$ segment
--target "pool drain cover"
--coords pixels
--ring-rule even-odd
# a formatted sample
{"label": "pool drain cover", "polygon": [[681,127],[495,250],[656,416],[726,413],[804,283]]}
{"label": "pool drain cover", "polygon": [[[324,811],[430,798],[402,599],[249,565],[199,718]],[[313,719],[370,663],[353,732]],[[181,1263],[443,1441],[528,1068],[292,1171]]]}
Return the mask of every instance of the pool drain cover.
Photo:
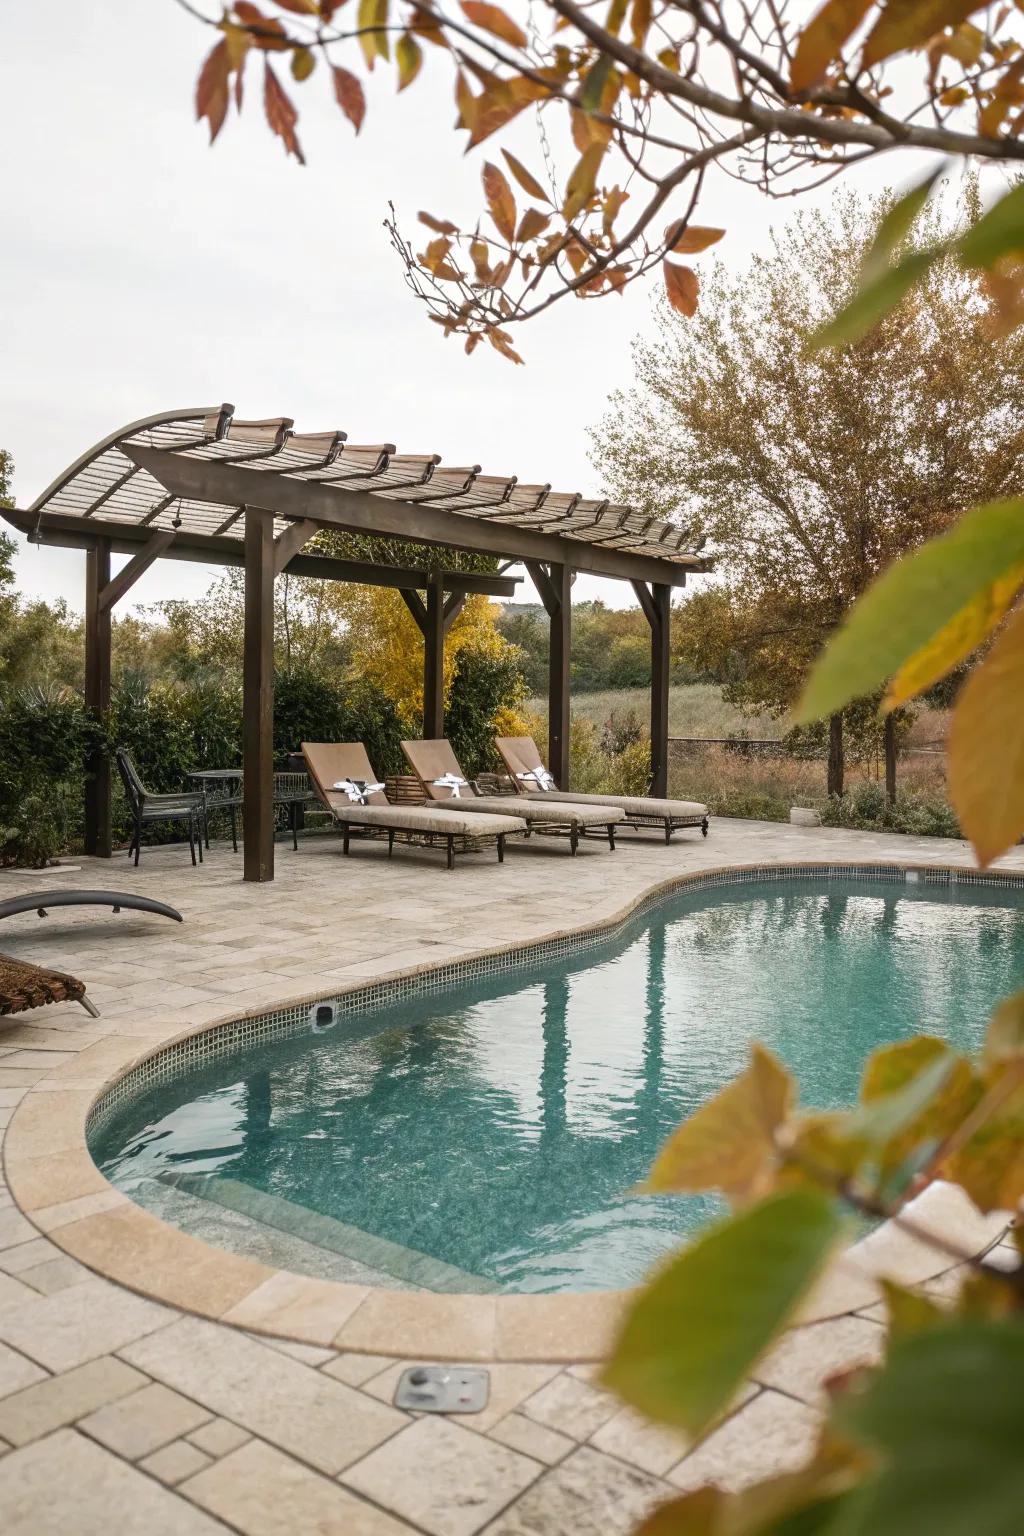
{"label": "pool drain cover", "polygon": [[400,1378],[394,1399],[394,1405],[399,1408],[421,1412],[460,1413],[477,1413],[486,1406],[489,1394],[489,1374],[484,1369],[441,1365],[417,1365],[405,1370]]}

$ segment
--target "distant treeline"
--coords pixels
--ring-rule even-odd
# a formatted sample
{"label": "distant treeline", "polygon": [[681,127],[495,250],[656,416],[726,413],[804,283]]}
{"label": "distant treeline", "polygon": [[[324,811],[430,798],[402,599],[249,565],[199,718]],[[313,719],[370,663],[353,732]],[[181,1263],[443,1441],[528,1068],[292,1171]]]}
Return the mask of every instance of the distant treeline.
{"label": "distant treeline", "polygon": [[[585,692],[642,687],[650,681],[651,643],[649,624],[640,608],[612,609],[597,600],[572,604],[571,685],[578,692]],[[497,625],[500,634],[522,650],[522,668],[530,695],[547,693],[550,622],[541,604],[514,603],[505,605]],[[712,680],[675,658],[671,681],[680,684]]]}

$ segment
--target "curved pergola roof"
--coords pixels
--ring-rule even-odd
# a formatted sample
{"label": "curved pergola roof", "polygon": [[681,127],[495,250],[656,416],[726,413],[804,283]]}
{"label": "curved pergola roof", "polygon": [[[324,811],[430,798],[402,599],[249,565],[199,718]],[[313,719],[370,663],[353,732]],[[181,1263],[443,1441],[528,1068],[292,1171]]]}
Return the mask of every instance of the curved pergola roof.
{"label": "curved pergola roof", "polygon": [[[485,523],[496,531],[487,543],[494,548],[505,539],[509,557],[548,558],[609,574],[628,576],[627,561],[613,571],[597,552],[621,552],[676,569],[662,579],[678,582],[684,571],[707,568],[678,526],[642,515],[631,508],[482,472],[478,466],[446,467],[436,454],[400,454],[393,444],[354,445],[339,431],[297,433],[290,418],[242,422],[228,404],[157,414],[116,431],[74,462],[32,503],[31,514],[156,530],[177,530],[194,537],[243,537],[245,505],[262,506],[275,513],[275,535],[300,516],[352,528],[356,508],[363,508],[362,529],[408,539],[482,549],[478,528]],[[545,536],[545,546],[531,540],[529,550],[497,528]],[[466,524],[424,517],[419,510],[455,515]],[[445,527],[457,536],[446,540]]]}

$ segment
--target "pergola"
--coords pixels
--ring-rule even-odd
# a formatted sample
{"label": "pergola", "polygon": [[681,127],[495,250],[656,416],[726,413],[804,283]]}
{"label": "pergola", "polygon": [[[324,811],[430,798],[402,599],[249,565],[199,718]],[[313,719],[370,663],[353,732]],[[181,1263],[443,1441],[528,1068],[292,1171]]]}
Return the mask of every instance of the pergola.
{"label": "pergola", "polygon": [[[244,879],[273,879],[273,581],[282,574],[393,587],[401,592],[424,637],[424,738],[442,737],[444,636],[470,592],[510,597],[517,578],[336,559],[300,551],[323,527],[490,555],[526,566],[550,620],[549,767],[562,787],[568,786],[571,586],[576,571],[630,581],[651,628],[652,790],[661,795],[667,788],[669,621],[672,588],[707,567],[678,527],[625,507],[467,468],[443,466],[437,455],[399,453],[392,444],[351,445],[343,432],[295,433],[291,418],[239,422],[229,404],[153,415],[114,432],[73,462],[27,510],[4,508],[3,517],[35,542],[86,550],[86,704],[101,716],[111,703],[111,611],[155,560],[168,558],[244,568],[243,771]],[[111,781],[108,761],[95,762],[86,787],[86,851],[106,857],[111,853]],[[112,554],[132,556],[112,577]]]}

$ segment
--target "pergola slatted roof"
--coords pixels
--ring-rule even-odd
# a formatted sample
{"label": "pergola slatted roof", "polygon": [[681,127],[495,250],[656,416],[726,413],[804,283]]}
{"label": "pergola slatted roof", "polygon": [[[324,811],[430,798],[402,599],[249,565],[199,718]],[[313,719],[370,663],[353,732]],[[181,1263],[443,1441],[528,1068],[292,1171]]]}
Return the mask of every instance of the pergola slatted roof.
{"label": "pergola slatted roof", "polygon": [[[620,551],[675,567],[677,582],[685,571],[707,568],[679,527],[605,500],[552,491],[549,485],[519,483],[516,477],[483,474],[478,466],[445,466],[436,454],[400,454],[393,444],[351,445],[342,431],[295,433],[291,418],[236,421],[232,405],[164,413],[135,423],[110,436],[78,460],[42,493],[29,509],[33,515],[51,514],[112,524],[243,538],[245,504],[179,495],[169,491],[149,466],[195,459],[211,467],[210,486],[217,487],[215,466],[236,467],[278,480],[366,493],[380,502],[429,507],[479,522],[543,534],[552,540],[551,558],[573,563],[571,545]],[[279,535],[294,519],[275,514],[274,533]],[[160,461],[149,455],[143,468],[132,454],[156,449]]]}

